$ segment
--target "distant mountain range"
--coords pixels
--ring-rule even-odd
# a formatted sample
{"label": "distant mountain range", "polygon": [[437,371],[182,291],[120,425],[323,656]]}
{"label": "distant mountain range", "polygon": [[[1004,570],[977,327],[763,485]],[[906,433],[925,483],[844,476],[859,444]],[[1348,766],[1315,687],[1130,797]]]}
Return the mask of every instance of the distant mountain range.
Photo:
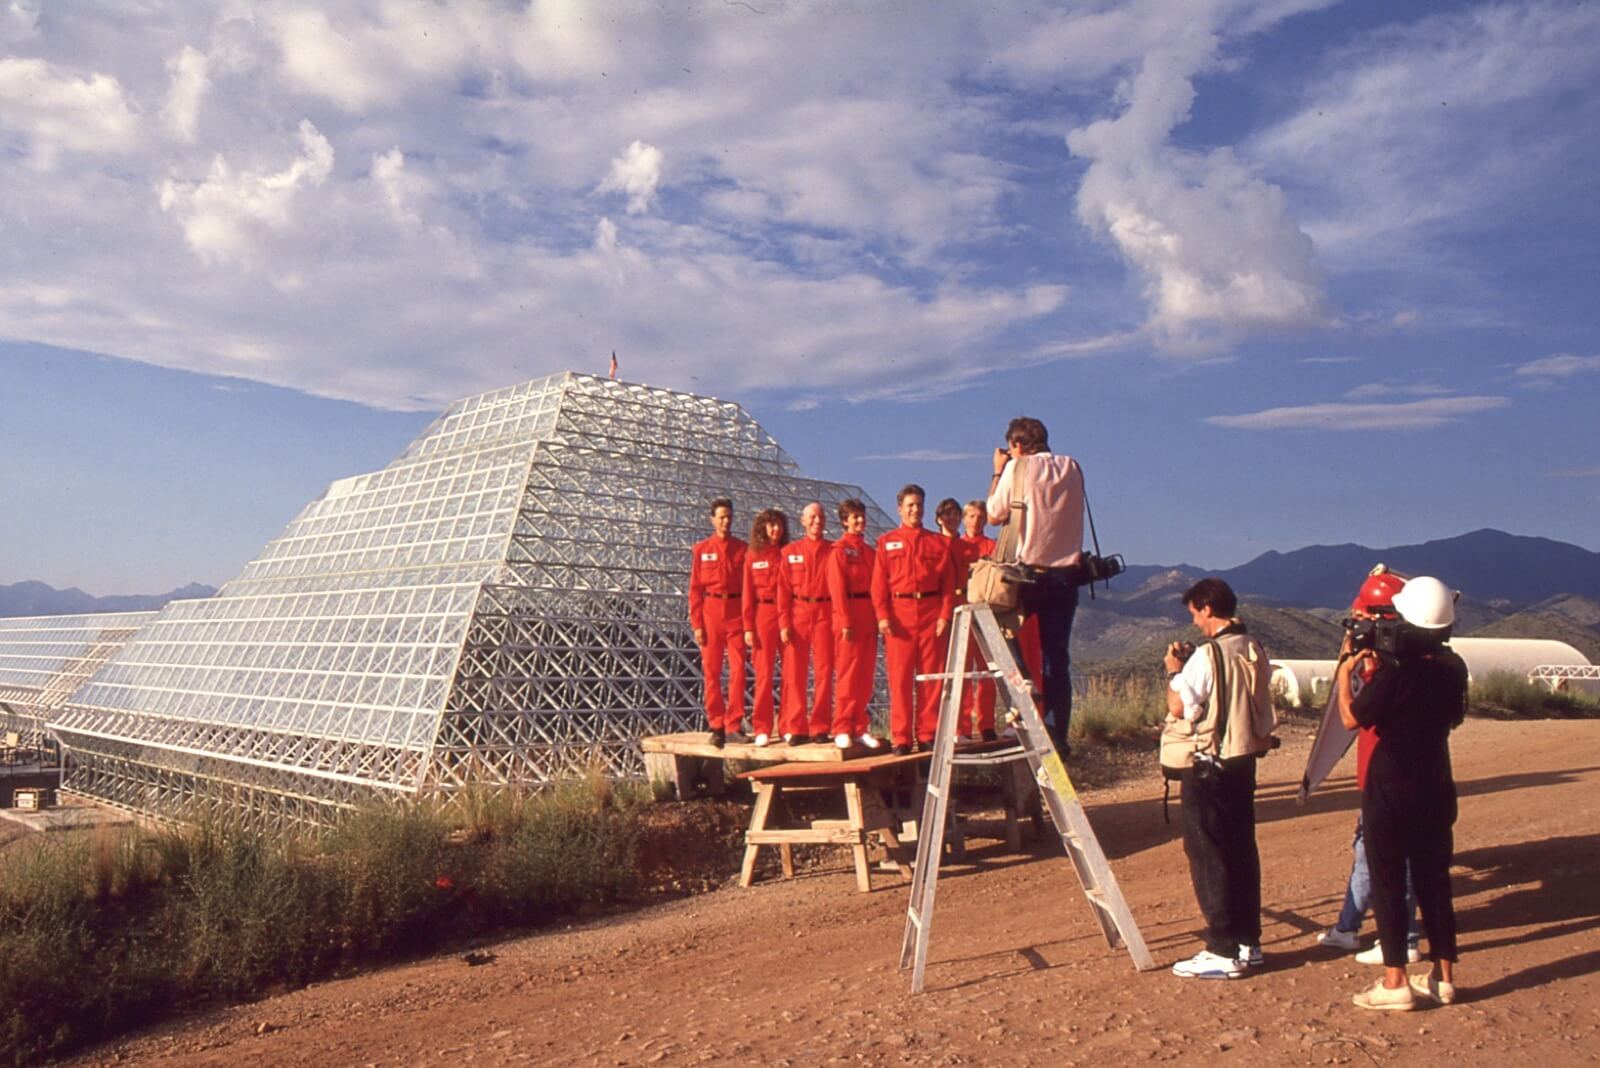
{"label": "distant mountain range", "polygon": [[[1405,574],[1432,574],[1462,592],[1456,634],[1550,638],[1567,642],[1600,664],[1600,554],[1568,543],[1485,529],[1417,545],[1370,548],[1358,545],[1311,546],[1285,553],[1271,551],[1235,568],[1214,571],[1187,565],[1132,565],[1107,588],[1082,598],[1074,638],[1074,659],[1086,664],[1146,663],[1150,653],[1191,628],[1180,594],[1198,579],[1212,574],[1226,580],[1245,601],[1244,616],[1276,657],[1331,657],[1339,642],[1339,620],[1368,570],[1380,561]],[[217,591],[196,583],[164,594],[94,597],[76,588],[59,591],[39,581],[0,586],[0,617],[156,609],[173,599],[209,597]]]}
{"label": "distant mountain range", "polygon": [[1417,545],[1371,548],[1352,544],[1307,547],[1287,553],[1269,552],[1230,570],[1210,570],[1191,566],[1133,566],[1093,599],[1083,598],[1073,639],[1076,660],[1131,666],[1188,628],[1188,617],[1180,602],[1182,592],[1198,578],[1214,575],[1227,581],[1246,604],[1243,614],[1276,657],[1331,657],[1339,641],[1338,623],[1365,575],[1379,561],[1404,574],[1432,574],[1462,592],[1456,633],[1486,636],[1551,638],[1569,643],[1600,664],[1600,554],[1567,543],[1486,529]]}
{"label": "distant mountain range", "polygon": [[1239,567],[1217,573],[1242,594],[1292,605],[1346,607],[1363,576],[1380,560],[1402,574],[1432,574],[1476,602],[1501,602],[1519,609],[1565,594],[1600,600],[1600,554],[1568,543],[1483,529],[1447,539],[1373,550],[1359,545],[1313,546],[1286,553],[1268,552]]}
{"label": "distant mountain range", "polygon": [[171,600],[211,597],[217,590],[213,587],[201,584],[192,584],[161,594],[118,595],[95,597],[75,587],[61,590],[39,581],[25,581],[0,587],[0,617],[31,616],[156,610]]}

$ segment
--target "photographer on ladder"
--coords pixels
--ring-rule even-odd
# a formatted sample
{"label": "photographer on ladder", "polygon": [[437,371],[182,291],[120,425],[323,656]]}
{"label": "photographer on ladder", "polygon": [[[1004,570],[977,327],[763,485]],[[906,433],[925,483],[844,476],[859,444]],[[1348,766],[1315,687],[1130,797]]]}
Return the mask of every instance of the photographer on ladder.
{"label": "photographer on ladder", "polygon": [[1015,503],[1023,514],[1017,561],[1030,569],[1034,580],[1021,588],[1022,613],[1036,618],[1042,657],[1043,704],[1049,733],[1062,760],[1069,756],[1068,731],[1072,709],[1070,666],[1070,639],[1079,599],[1084,518],[1084,484],[1082,470],[1072,457],[1050,453],[1046,426],[1037,418],[1019,417],[1011,420],[1006,432],[1006,449],[996,449],[986,505],[990,524],[1006,523]]}

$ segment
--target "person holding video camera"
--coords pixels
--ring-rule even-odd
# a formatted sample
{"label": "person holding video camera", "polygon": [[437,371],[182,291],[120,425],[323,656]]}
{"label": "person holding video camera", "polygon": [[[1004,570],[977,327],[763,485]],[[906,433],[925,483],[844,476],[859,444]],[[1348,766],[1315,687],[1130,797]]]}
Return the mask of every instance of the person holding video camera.
{"label": "person holding video camera", "polygon": [[1204,949],[1171,968],[1181,978],[1233,979],[1262,964],[1260,908],[1261,872],[1255,833],[1256,760],[1277,744],[1272,732],[1277,722],[1270,695],[1271,666],[1266,651],[1235,616],[1238,598],[1225,581],[1213,577],[1200,580],[1184,593],[1183,602],[1205,640],[1197,647],[1179,641],[1169,646],[1163,661],[1169,676],[1167,699],[1168,720],[1163,730],[1161,765],[1179,770],[1184,844],[1196,897],[1206,923]]}
{"label": "person holding video camera", "polygon": [[[1350,618],[1345,621],[1346,633],[1340,652],[1341,661],[1359,649],[1389,642],[1399,620],[1392,598],[1404,587],[1406,578],[1380,563],[1366,576],[1352,602]],[[1367,863],[1363,826],[1358,813],[1352,844],[1353,860],[1342,907],[1336,925],[1316,935],[1317,944],[1330,948],[1355,953],[1357,963],[1382,964],[1382,940],[1361,951],[1359,933],[1371,904],[1372,886]],[[1379,736],[1374,728],[1362,728],[1355,737],[1357,790],[1364,788],[1368,766]],[[1408,961],[1415,964],[1420,958],[1418,946],[1421,931],[1416,922],[1415,903],[1407,877]],[[1351,693],[1359,692],[1378,664],[1370,660],[1364,670],[1351,673]]]}
{"label": "person holding video camera", "polygon": [[[1467,667],[1447,644],[1453,624],[1455,595],[1435,577],[1410,578],[1392,599],[1400,621],[1385,626],[1382,620],[1352,636],[1353,653],[1342,659],[1334,680],[1340,718],[1348,729],[1376,728],[1377,736],[1362,791],[1362,817],[1367,861],[1373,883],[1373,907],[1383,953],[1384,977],[1355,995],[1352,1001],[1364,1009],[1408,1011],[1420,996],[1445,1005],[1455,1001],[1456,926],[1449,875],[1458,805],[1447,740],[1451,731],[1464,720],[1467,694]],[[1427,975],[1406,976],[1406,883],[1408,866],[1428,943],[1431,968]],[[1359,676],[1367,679],[1356,693],[1352,680]]]}
{"label": "person holding video camera", "polygon": [[1051,453],[1046,426],[1037,418],[1017,417],[1008,424],[1005,448],[995,450],[986,507],[990,523],[1004,524],[1017,508],[1022,520],[1016,561],[1028,568],[1034,580],[1021,587],[1021,610],[1036,621],[1041,649],[1044,712],[1048,731],[1062,760],[1069,756],[1068,731],[1071,716],[1070,641],[1079,599],[1085,503],[1083,472],[1073,457]]}

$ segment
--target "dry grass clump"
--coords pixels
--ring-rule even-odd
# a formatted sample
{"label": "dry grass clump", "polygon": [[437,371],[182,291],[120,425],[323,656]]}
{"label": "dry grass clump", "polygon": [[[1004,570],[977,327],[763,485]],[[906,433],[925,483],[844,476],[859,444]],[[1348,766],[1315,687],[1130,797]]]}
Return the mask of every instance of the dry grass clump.
{"label": "dry grass clump", "polygon": [[1146,733],[1147,728],[1160,724],[1167,714],[1163,680],[1140,676],[1090,676],[1080,697],[1075,697],[1071,725],[1071,734],[1095,740]]}
{"label": "dry grass clump", "polygon": [[1469,693],[1469,708],[1473,713],[1501,718],[1600,718],[1600,701],[1577,691],[1552,691],[1545,685],[1529,682],[1524,675],[1507,671],[1490,673],[1473,681]]}

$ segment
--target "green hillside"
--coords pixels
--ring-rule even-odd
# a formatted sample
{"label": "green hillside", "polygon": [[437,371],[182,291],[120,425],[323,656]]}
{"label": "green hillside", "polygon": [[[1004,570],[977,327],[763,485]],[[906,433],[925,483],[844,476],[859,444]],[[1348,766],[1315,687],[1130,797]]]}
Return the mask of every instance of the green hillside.
{"label": "green hillside", "polygon": [[[1341,627],[1302,609],[1246,604],[1240,614],[1250,632],[1258,637],[1272,657],[1287,659],[1331,659],[1336,657],[1343,632]],[[1075,659],[1075,666],[1084,673],[1114,678],[1162,675],[1161,660],[1167,646],[1174,640],[1196,641],[1197,633],[1191,625],[1167,629],[1129,652],[1118,657],[1098,660],[1082,657]]]}
{"label": "green hillside", "polygon": [[1565,642],[1582,652],[1591,663],[1600,663],[1600,628],[1584,625],[1573,618],[1573,614],[1544,606],[1537,606],[1506,617],[1472,632],[1471,637],[1498,638],[1545,639]]}

